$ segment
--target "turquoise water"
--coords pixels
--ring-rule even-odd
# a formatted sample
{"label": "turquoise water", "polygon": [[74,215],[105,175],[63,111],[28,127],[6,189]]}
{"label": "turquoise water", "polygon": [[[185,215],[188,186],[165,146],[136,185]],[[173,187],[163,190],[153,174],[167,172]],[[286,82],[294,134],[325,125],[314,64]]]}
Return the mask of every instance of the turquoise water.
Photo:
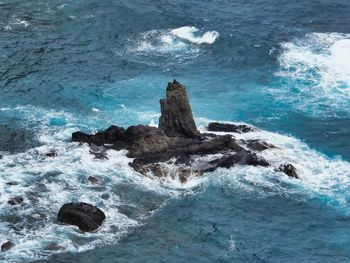
{"label": "turquoise water", "polygon": [[[15,1],[1,0],[0,8],[0,155],[0,243],[11,240],[16,244],[14,248],[0,255],[0,260],[8,262],[48,261],[57,262],[165,262],[350,262],[349,214],[350,156],[349,144],[350,126],[350,2],[343,0],[299,1],[287,3],[283,1],[108,1]],[[262,155],[277,165],[284,162],[294,163],[303,180],[288,178],[270,168],[240,167],[220,170],[182,185],[176,178],[161,180],[141,176],[130,168],[124,152],[109,151],[109,160],[94,160],[87,147],[70,143],[71,133],[78,130],[93,132],[113,124],[126,127],[138,123],[156,125],[159,117],[159,99],[164,97],[167,82],[175,78],[187,87],[197,125],[202,129],[211,120],[249,123],[259,128],[258,132],[241,136],[245,138],[260,138],[277,145],[278,149],[265,151]],[[69,201],[85,201],[99,206],[108,217],[97,233],[81,234],[77,229],[57,224],[56,218],[59,207]],[[8,198],[21,194],[25,203],[19,207],[10,207],[7,203]],[[58,150],[58,157],[48,159],[42,155],[51,149]],[[101,185],[91,186],[87,180],[89,176],[97,176]],[[10,181],[16,181],[18,185],[6,185]]]}

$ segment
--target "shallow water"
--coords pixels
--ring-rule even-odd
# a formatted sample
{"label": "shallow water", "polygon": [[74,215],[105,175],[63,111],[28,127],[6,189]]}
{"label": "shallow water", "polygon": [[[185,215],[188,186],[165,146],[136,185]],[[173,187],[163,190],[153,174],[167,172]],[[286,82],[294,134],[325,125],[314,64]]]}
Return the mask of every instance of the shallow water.
{"label": "shallow water", "polygon": [[[0,155],[0,244],[11,238],[16,246],[8,252],[0,254],[0,260],[10,262],[25,262],[39,260],[54,262],[137,262],[142,261],[181,262],[350,262],[349,209],[350,150],[348,140],[350,133],[350,77],[349,73],[350,35],[349,1],[341,0],[300,1],[288,2],[276,0],[262,1],[115,1],[20,1],[0,0]],[[176,179],[157,180],[139,175],[130,168],[124,152],[108,151],[109,160],[93,160],[88,148],[70,142],[71,133],[77,130],[93,132],[115,124],[125,127],[137,123],[156,125],[159,117],[159,99],[165,96],[166,83],[175,78],[187,87],[194,115],[199,126],[206,125],[210,120],[242,122],[257,126],[260,130],[241,138],[262,138],[280,147],[262,153],[276,165],[286,162],[295,164],[303,180],[291,179],[269,168],[241,167],[219,170],[202,178],[194,178],[183,185]],[[106,212],[107,220],[97,233],[83,234],[75,228],[57,224],[56,217],[59,206],[68,201],[85,201],[96,205]],[[11,208],[7,203],[8,197],[24,195],[24,205]],[[93,186],[86,181],[89,176],[97,176],[101,185]],[[57,149],[58,157],[50,158],[43,155],[51,149]]]}

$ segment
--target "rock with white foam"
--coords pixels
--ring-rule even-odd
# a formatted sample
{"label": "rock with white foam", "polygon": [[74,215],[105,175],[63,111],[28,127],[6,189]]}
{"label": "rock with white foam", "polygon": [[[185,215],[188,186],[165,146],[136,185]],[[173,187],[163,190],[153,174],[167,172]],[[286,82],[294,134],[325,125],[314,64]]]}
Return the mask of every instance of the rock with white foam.
{"label": "rock with white foam", "polygon": [[84,203],[67,203],[62,206],[59,211],[58,216],[58,221],[62,223],[78,226],[80,230],[86,232],[90,232],[94,231],[99,228],[102,224],[106,217],[103,211],[96,207],[90,204]]}
{"label": "rock with white foam", "polygon": [[[94,154],[94,148],[99,147],[106,149],[128,150],[127,156],[134,158],[129,164],[133,169],[145,175],[153,174],[158,177],[166,177],[176,171],[179,179],[182,183],[192,176],[199,176],[206,172],[211,172],[219,168],[229,168],[235,165],[269,166],[269,163],[255,152],[250,151],[248,146],[244,148],[238,144],[247,144],[243,141],[237,142],[231,134],[219,135],[208,133],[201,134],[197,129],[193,116],[186,90],[180,83],[174,80],[173,82],[168,84],[166,98],[160,101],[161,107],[161,114],[159,124],[159,128],[141,125],[131,126],[126,129],[116,126],[112,126],[106,130],[97,133],[93,135],[86,134],[79,132],[73,133],[72,137],[73,141],[89,144]],[[230,124],[212,123],[208,130],[242,133],[255,131],[255,129],[246,125],[236,125]],[[214,159],[198,162],[198,158],[205,157],[205,156],[216,155]]]}

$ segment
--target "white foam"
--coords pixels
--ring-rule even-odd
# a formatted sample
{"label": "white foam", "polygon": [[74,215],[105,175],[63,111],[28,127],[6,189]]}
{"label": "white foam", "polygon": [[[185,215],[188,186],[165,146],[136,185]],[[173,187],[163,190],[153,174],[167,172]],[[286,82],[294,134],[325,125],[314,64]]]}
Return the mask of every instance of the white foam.
{"label": "white foam", "polygon": [[151,30],[141,34],[140,40],[131,39],[132,43],[127,47],[127,52],[135,55],[148,55],[167,56],[171,55],[175,58],[182,60],[187,59],[192,59],[196,57],[201,50],[199,46],[203,44],[213,44],[219,36],[218,31],[208,31],[203,33],[202,34],[198,28],[191,26],[184,26],[176,29],[156,30]]}
{"label": "white foam", "polygon": [[213,44],[219,36],[219,33],[216,31],[208,31],[206,32],[202,35],[197,35],[195,34],[199,32],[199,29],[193,26],[186,26],[171,30],[170,32],[177,37],[191,42],[191,43],[200,44]]}
{"label": "white foam", "polygon": [[294,40],[290,42],[282,43],[282,52],[278,59],[280,66],[280,71],[276,74],[286,79],[283,86],[276,89],[270,89],[276,96],[282,100],[291,102],[296,109],[315,115],[333,115],[335,111],[346,112],[350,113],[350,34],[326,33],[313,33],[307,35],[303,38]]}

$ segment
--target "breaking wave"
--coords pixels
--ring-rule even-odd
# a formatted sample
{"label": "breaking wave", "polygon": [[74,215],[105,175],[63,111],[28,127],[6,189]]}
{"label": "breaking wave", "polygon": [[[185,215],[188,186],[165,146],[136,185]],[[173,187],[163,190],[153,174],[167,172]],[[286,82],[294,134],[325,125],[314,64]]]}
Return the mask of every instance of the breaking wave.
{"label": "breaking wave", "polygon": [[[346,112],[350,114],[350,34],[330,33],[313,33],[307,35],[303,38],[281,44],[282,51],[278,59],[280,69],[277,75],[282,78],[282,87],[273,90],[274,94],[285,100],[290,101],[298,109],[316,115],[325,115],[334,114],[334,109],[338,112]],[[291,91],[296,96],[290,96]]]}
{"label": "breaking wave", "polygon": [[217,31],[208,31],[203,33],[197,28],[193,26],[184,26],[176,29],[158,30],[153,30],[142,33],[140,38],[139,36],[137,40],[132,39],[128,49],[128,53],[139,55],[166,56],[170,55],[174,58],[185,59],[192,59],[199,55],[202,45],[212,45],[220,35]]}

